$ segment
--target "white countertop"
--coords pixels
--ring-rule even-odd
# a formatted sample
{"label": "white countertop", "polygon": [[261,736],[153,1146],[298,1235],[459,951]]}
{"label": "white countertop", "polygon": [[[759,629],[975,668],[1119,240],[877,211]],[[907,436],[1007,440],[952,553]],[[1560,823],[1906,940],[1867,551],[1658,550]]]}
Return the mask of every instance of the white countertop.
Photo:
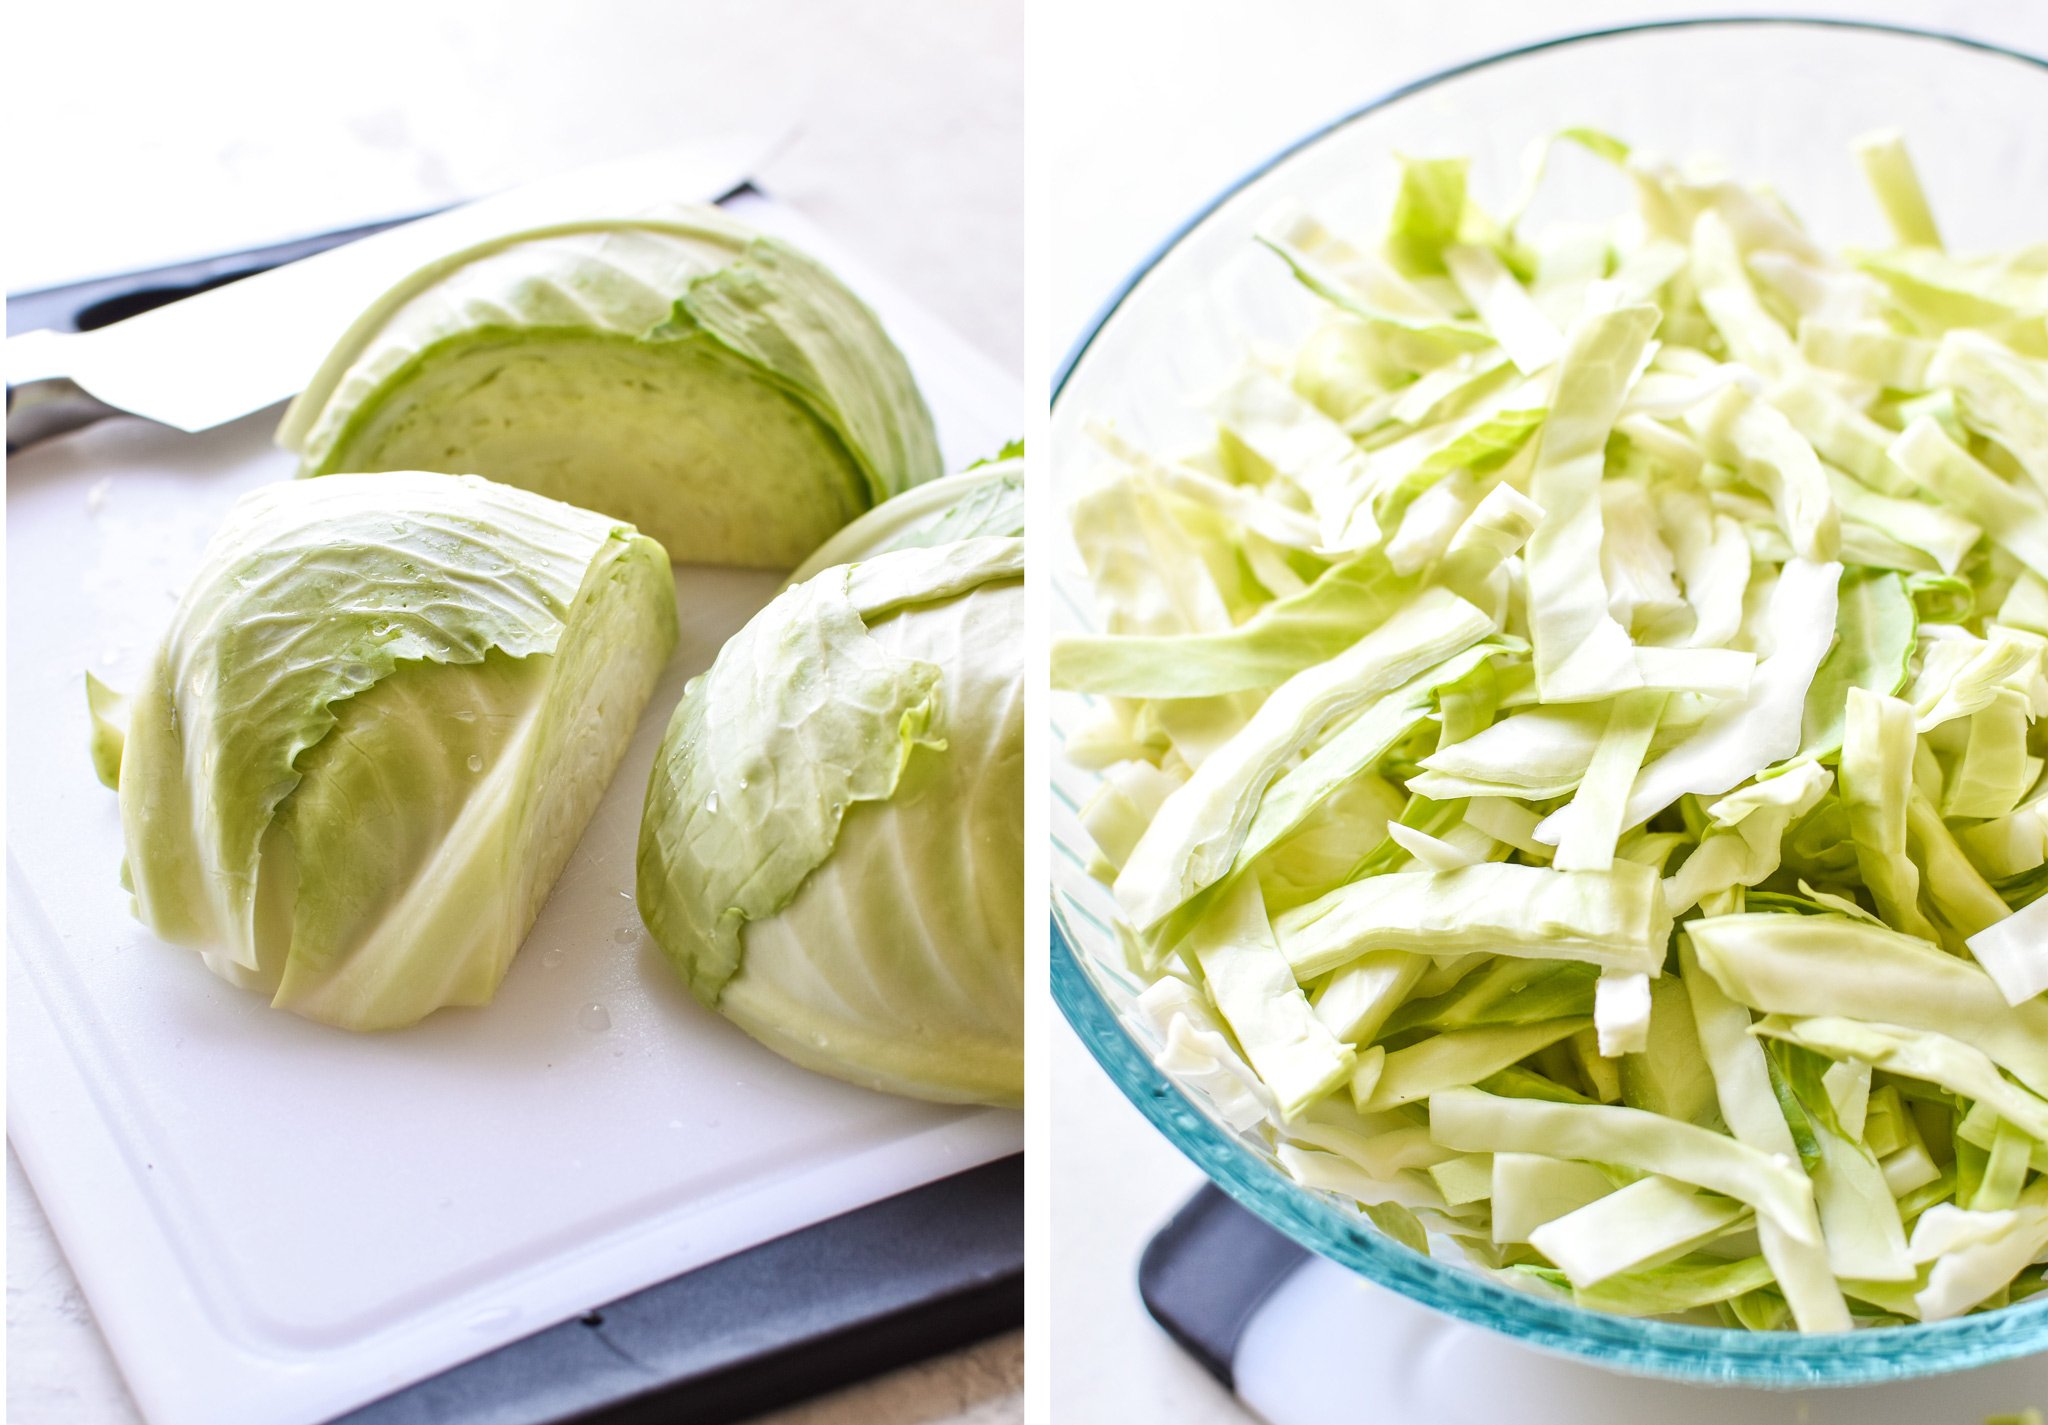
{"label": "white countertop", "polygon": [[[717,130],[766,128],[788,134],[760,170],[760,185],[802,210],[1010,371],[1022,370],[1023,24],[1021,0],[960,0],[913,10],[886,0],[821,5],[800,0],[583,0],[572,7],[526,0],[444,9],[406,0],[359,0],[344,10],[228,0],[132,8],[34,5],[12,15],[13,64],[0,104],[12,144],[5,284],[12,291],[274,241],[436,206],[550,173]],[[10,1150],[7,1171],[8,1419],[23,1425],[130,1425],[139,1420],[36,1200]],[[767,1418],[763,1425],[1012,1425],[1021,1420],[1022,1344],[1015,1333]]]}
{"label": "white countertop", "polygon": [[[1284,7],[1227,0],[1180,0],[1167,11],[1153,0],[1040,0],[1033,14],[1053,31],[1044,51],[1062,57],[1057,76],[1032,75],[1033,94],[1056,93],[1056,102],[1033,105],[1034,144],[1049,147],[1055,199],[1051,245],[1050,332],[1061,357],[1134,267],[1220,190],[1289,142],[1401,84],[1472,58],[1552,36],[1651,19],[1769,11],[1749,0],[1591,0],[1541,6],[1516,0],[1438,0],[1426,5],[1362,4],[1355,0],[1295,0]],[[1252,1418],[1154,1326],[1137,1297],[1137,1258],[1149,1236],[1202,1181],[1200,1173],[1141,1118],[1062,1024],[1053,1042],[1053,1417],[1063,1425],[1238,1425]],[[1799,0],[1786,13],[1870,19],[1958,33],[2048,55],[2048,7],[2033,0]]]}
{"label": "white countertop", "polygon": [[1137,1261],[1150,1235],[1205,1181],[1198,1170],[1149,1124],[1110,1081],[1064,1022],[1054,1026],[1052,1050],[1054,1193],[1052,1235],[1051,1350],[1053,1418],[1063,1425],[1241,1425],[1251,1419],[1222,1388],[1153,1323],[1138,1296]]}

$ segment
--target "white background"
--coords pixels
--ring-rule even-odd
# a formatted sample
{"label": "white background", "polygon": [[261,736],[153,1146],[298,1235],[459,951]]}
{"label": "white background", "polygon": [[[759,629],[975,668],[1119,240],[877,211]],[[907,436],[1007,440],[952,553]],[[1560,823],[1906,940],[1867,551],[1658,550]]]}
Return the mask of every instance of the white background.
{"label": "white background", "polygon": [[[572,0],[351,0],[350,4],[129,3],[10,5],[4,109],[10,198],[3,271],[9,291],[130,269],[422,210],[554,172],[720,130],[762,129],[787,135],[759,171],[761,185],[803,212],[1010,371],[1023,367],[1023,7],[1019,0]],[[128,1425],[134,1412],[11,1151],[8,1168],[8,1419],[22,1425]],[[1021,1344],[1014,1335],[777,1417],[777,1425],[1008,1425],[1020,1418]]]}
{"label": "white background", "polygon": [[[1136,265],[1216,194],[1275,151],[1388,90],[1459,62],[1543,38],[1648,19],[1771,11],[1754,0],[1583,0],[1540,4],[1522,0],[1441,0],[1403,4],[1349,0],[1175,0],[1034,0],[1034,19],[1054,31],[1033,53],[1058,56],[1052,72],[1031,74],[1034,165],[1045,149],[1052,193],[1050,327],[1058,360]],[[1150,1234],[1201,1181],[1200,1174],[1138,1115],[1061,1023],[1053,1033],[1052,1418],[1062,1425],[1233,1425],[1249,1418],[1145,1316],[1135,1285],[1136,1258]],[[2048,5],[2035,0],[1861,0],[1800,0],[1782,12],[1864,18],[1960,33],[2048,55]]]}
{"label": "white background", "polygon": [[10,5],[5,103],[10,207],[6,283],[14,291],[411,213],[562,170],[730,128],[788,132],[759,177],[1010,370],[1022,368],[1023,0],[352,0],[341,6],[268,0]]}

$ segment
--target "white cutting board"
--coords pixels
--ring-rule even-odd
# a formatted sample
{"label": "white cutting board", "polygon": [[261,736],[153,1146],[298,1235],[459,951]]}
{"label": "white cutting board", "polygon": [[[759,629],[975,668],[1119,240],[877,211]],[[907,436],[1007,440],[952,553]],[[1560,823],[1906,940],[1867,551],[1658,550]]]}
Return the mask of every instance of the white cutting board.
{"label": "white cutting board", "polygon": [[[2034,1355],[1955,1374],[1870,1386],[1773,1390],[1690,1384],[1632,1376],[1541,1351],[1491,1331],[1459,1321],[1391,1292],[1319,1256],[1296,1268],[1257,1309],[1239,1340],[1233,1363],[1237,1394],[1268,1425],[1322,1425],[1352,1419],[1437,1425],[1736,1425],[1972,1425],[1992,1415],[2048,1406],[2048,1356]],[[1370,1408],[1358,1410],[1360,1381],[1370,1382]]]}
{"label": "white cutting board", "polygon": [[[943,1109],[849,1087],[791,1066],[693,1002],[642,930],[630,897],[641,799],[658,740],[683,687],[780,584],[778,574],[678,569],[682,640],[612,786],[492,1006],[441,1011],[413,1030],[361,1037],[298,1019],[212,977],[191,952],[162,945],[131,919],[116,879],[121,853],[116,798],[97,784],[88,761],[83,672],[125,689],[136,681],[207,537],[236,496],[293,468],[269,442],[277,410],[193,437],[123,418],[29,450],[8,468],[8,1131],[144,1415],[155,1425],[299,1425],[324,1419],[631,1291],[872,1201],[1021,1149],[1021,1116],[1009,1111]],[[875,307],[913,366],[937,418],[949,469],[990,453],[1018,433],[1025,409],[1019,385],[783,207],[750,195],[731,210],[812,250]]]}

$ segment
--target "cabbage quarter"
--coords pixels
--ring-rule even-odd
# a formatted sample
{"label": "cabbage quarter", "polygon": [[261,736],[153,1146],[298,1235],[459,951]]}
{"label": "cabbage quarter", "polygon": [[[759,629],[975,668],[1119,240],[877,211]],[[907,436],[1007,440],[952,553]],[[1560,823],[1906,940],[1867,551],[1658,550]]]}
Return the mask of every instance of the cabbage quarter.
{"label": "cabbage quarter", "polygon": [[126,852],[123,873],[138,918],[165,941],[198,949],[212,972],[309,1018],[357,1031],[407,1026],[442,1006],[488,1003],[607,786],[677,638],[670,563],[660,546],[625,523],[477,477],[408,472],[281,482],[243,496],[214,537],[140,686],[121,699],[89,677],[96,770],[119,793]]}

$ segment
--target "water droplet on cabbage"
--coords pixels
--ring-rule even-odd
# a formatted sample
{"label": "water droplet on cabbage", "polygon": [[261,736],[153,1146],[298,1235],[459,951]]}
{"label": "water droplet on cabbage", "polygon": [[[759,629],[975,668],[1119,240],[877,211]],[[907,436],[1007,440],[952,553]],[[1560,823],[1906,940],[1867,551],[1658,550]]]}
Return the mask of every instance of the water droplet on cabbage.
{"label": "water droplet on cabbage", "polygon": [[585,1029],[592,1032],[603,1032],[609,1029],[611,1022],[608,1011],[602,1004],[593,1002],[584,1006],[578,1017],[579,1024]]}
{"label": "water droplet on cabbage", "polygon": [[558,967],[566,957],[566,951],[560,947],[553,947],[544,952],[540,960],[544,968],[552,969]]}
{"label": "water droplet on cabbage", "polygon": [[473,773],[480,773],[484,767],[484,759],[478,754],[472,753],[466,760],[467,767]]}

